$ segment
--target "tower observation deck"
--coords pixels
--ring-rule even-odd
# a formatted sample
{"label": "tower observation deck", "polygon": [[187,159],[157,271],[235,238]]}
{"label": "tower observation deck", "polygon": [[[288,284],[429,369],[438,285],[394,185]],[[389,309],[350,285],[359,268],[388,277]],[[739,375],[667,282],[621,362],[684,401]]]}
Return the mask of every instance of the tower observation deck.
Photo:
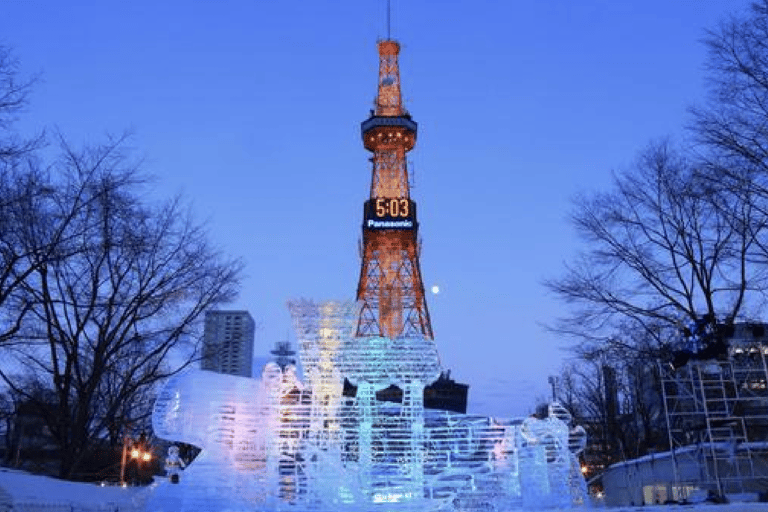
{"label": "tower observation deck", "polygon": [[392,39],[378,42],[379,64],[378,95],[370,117],[360,124],[364,147],[373,153],[371,160],[373,164],[369,199],[364,203],[362,234],[362,262],[357,294],[361,306],[356,337],[381,336],[391,338],[421,336],[433,340],[433,332],[426,302],[419,261],[418,225],[415,202],[410,197],[409,178],[405,154],[414,148],[417,134],[417,124],[403,107],[398,60],[400,45]]}

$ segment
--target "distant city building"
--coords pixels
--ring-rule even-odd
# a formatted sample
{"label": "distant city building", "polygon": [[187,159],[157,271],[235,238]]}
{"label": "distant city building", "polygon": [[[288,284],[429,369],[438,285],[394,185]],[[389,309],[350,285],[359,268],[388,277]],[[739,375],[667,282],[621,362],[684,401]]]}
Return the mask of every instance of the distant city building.
{"label": "distant city building", "polygon": [[247,311],[207,311],[205,317],[205,326],[203,344],[203,350],[202,369],[221,373],[248,377],[252,377],[253,349],[255,324],[253,319]]}

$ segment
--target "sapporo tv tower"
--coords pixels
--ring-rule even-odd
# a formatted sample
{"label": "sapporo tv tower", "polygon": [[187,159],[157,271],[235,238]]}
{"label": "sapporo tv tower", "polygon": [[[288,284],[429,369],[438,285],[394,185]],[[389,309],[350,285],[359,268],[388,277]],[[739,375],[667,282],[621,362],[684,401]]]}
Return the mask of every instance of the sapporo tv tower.
{"label": "sapporo tv tower", "polygon": [[362,244],[362,264],[356,299],[362,304],[356,333],[357,337],[370,336],[382,336],[390,338],[418,336],[434,339],[426,302],[419,262],[418,226],[415,202],[411,200],[406,155],[414,147],[417,133],[417,124],[403,107],[400,84],[398,57],[400,47],[397,42],[390,39],[378,42],[378,51],[380,59],[378,93],[372,114],[361,126],[364,147],[373,153],[371,160],[373,164],[370,197],[364,204]]}
{"label": "sapporo tv tower", "polygon": [[[406,155],[416,144],[417,124],[403,106],[398,59],[400,44],[389,38],[378,43],[379,65],[378,94],[370,117],[360,125],[364,147],[372,153],[372,175],[369,199],[364,203],[362,234],[362,262],[357,294],[361,307],[356,330],[356,337],[381,336],[393,339],[401,337],[421,337],[434,340],[419,262],[418,224],[416,203],[411,199]],[[446,371],[436,382],[424,388],[424,407],[466,413],[468,386],[454,382]],[[402,390],[393,385],[375,394],[379,400],[402,401]],[[346,381],[344,394],[349,395],[355,393]]]}

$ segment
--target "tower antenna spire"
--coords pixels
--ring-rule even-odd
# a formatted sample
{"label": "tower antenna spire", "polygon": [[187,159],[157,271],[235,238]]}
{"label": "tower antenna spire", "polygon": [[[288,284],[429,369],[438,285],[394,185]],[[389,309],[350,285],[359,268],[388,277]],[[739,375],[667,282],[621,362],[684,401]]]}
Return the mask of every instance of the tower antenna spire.
{"label": "tower antenna spire", "polygon": [[387,0],[387,40],[390,40],[391,16],[391,0]]}

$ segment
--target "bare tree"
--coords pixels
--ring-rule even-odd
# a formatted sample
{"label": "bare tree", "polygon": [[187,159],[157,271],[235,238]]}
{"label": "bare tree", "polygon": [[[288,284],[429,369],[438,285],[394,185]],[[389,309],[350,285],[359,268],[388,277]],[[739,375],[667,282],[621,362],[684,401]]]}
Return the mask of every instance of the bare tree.
{"label": "bare tree", "polygon": [[[32,373],[46,376],[55,394],[55,406],[45,420],[61,451],[61,476],[71,477],[97,438],[110,437],[149,409],[139,407],[157,382],[180,370],[193,361],[189,352],[182,358],[177,350],[195,339],[202,312],[214,305],[234,298],[242,266],[239,261],[225,258],[209,244],[205,229],[194,222],[177,198],[160,205],[141,200],[146,182],[137,168],[124,153],[121,139],[79,152],[62,142],[63,155],[54,170],[56,184],[47,215],[53,220],[25,234],[28,247],[45,247],[45,240],[57,240],[52,250],[31,254],[34,271],[23,281],[23,299],[30,309],[16,342],[6,348]],[[25,393],[15,383],[14,376],[0,370],[0,376],[17,393]]]}
{"label": "bare tree", "polygon": [[3,452],[3,463],[6,464],[10,463],[13,449],[13,428],[14,406],[12,396],[8,393],[0,393],[0,436],[3,440],[3,444],[2,448]]}
{"label": "bare tree", "polygon": [[38,148],[43,141],[43,133],[29,138],[22,137],[13,130],[13,125],[20,113],[27,105],[32,86],[36,82],[34,78],[22,78],[19,72],[19,64],[8,47],[0,45],[0,171],[3,170],[4,165],[29,153]]}
{"label": "bare tree", "polygon": [[[709,102],[692,110],[690,133],[697,145],[689,149],[674,148],[667,142],[650,144],[629,170],[617,174],[608,192],[586,194],[575,200],[573,222],[587,247],[579,259],[567,266],[562,276],[545,284],[572,309],[552,326],[556,331],[576,336],[577,361],[572,368],[571,398],[585,414],[609,419],[598,392],[601,375],[608,369],[617,376],[621,411],[633,411],[631,425],[622,423],[624,446],[625,455],[634,457],[663,444],[658,360],[672,354],[667,344],[680,338],[680,332],[693,323],[716,338],[719,324],[762,319],[768,286],[768,62],[768,0],[755,1],[748,12],[729,18],[707,34]],[[603,361],[598,369],[592,362]],[[627,441],[639,443],[633,448]]]}
{"label": "bare tree", "polygon": [[729,187],[721,187],[702,171],[702,162],[684,156],[667,142],[650,144],[630,169],[615,176],[611,191],[584,195],[576,201],[573,221],[588,247],[576,264],[567,267],[564,275],[545,284],[573,308],[570,315],[560,319],[552,328],[576,337],[576,360],[570,368],[572,397],[594,439],[601,439],[604,453],[590,455],[603,464],[638,456],[664,445],[658,361],[673,356],[668,344],[679,339],[681,329],[705,317],[710,325],[746,317],[758,318],[764,301],[768,275],[758,256],[760,236],[764,236],[764,215],[745,194],[735,194]]}
{"label": "bare tree", "polygon": [[19,65],[9,48],[0,45],[0,344],[6,341],[17,332],[27,309],[24,304],[15,304],[13,308],[5,307],[19,286],[35,268],[30,263],[29,254],[21,241],[20,232],[30,228],[36,221],[33,211],[38,211],[47,189],[45,173],[36,168],[32,152],[42,145],[44,137],[43,133],[30,138],[24,138],[14,131],[14,123],[27,104],[34,80],[20,78]]}
{"label": "bare tree", "polygon": [[567,266],[563,276],[545,283],[556,295],[573,308],[570,315],[559,320],[554,328],[585,340],[613,343],[625,338],[616,336],[627,323],[659,341],[669,337],[668,328],[676,331],[687,323],[703,317],[731,322],[742,314],[757,315],[762,305],[767,282],[765,267],[751,260],[757,234],[751,221],[753,210],[751,204],[723,200],[721,193],[700,177],[696,163],[686,158],[666,142],[652,144],[645,150],[632,168],[615,176],[612,191],[585,195],[576,200],[573,222],[588,247],[577,263]]}
{"label": "bare tree", "polygon": [[662,414],[657,361],[653,356],[645,354],[635,348],[642,345],[642,341],[624,340],[620,343],[603,344],[602,348],[593,347],[589,351],[581,352],[563,368],[559,399],[574,415],[577,423],[586,429],[589,442],[585,454],[590,477],[611,464],[644,455],[652,451],[666,448],[665,426]]}
{"label": "bare tree", "polygon": [[[90,207],[99,198],[87,192],[92,185],[87,179],[70,182],[63,201],[64,192],[58,188],[62,184],[51,180],[48,170],[43,170],[35,157],[28,156],[23,159],[15,159],[0,176],[0,345],[7,345],[17,339],[24,320],[32,305],[27,294],[23,291],[23,285],[48,262],[65,259],[82,250],[82,246],[74,242],[85,236],[90,226],[81,222],[76,222],[81,211]],[[126,140],[125,136],[107,143],[110,148],[116,149]],[[128,183],[115,182],[113,186],[123,186]],[[67,145],[60,134],[61,145]]]}
{"label": "bare tree", "polygon": [[36,261],[24,240],[23,232],[38,224],[34,213],[38,208],[44,181],[40,173],[31,169],[24,173],[9,164],[4,172],[0,172],[0,343],[7,342],[19,329],[24,316],[28,310],[28,305],[16,297],[22,284],[35,269]]}
{"label": "bare tree", "polygon": [[706,153],[713,153],[718,156],[720,171],[736,178],[748,171],[768,171],[768,0],[761,0],[752,3],[748,12],[738,16],[731,16],[715,29],[707,32],[706,44],[708,48],[707,81],[710,87],[709,101],[706,105],[693,108],[692,132],[706,147]]}
{"label": "bare tree", "polygon": [[695,153],[672,149],[668,143],[650,145],[632,169],[615,177],[613,191],[588,195],[578,200],[573,222],[590,247],[582,259],[568,267],[563,277],[547,282],[551,290],[574,307],[574,312],[555,327],[586,339],[616,340],[617,324],[628,320],[644,327],[650,336],[670,337],[664,327],[677,327],[703,317],[728,323],[738,319],[759,319],[764,312],[768,256],[768,71],[768,0],[754,2],[747,13],[729,18],[708,33],[706,41],[709,51],[707,80],[712,90],[707,104],[692,109],[691,133],[698,143]]}
{"label": "bare tree", "polygon": [[753,245],[750,249],[750,260],[765,266],[768,262],[768,240],[765,227],[768,222],[768,0],[761,0],[751,4],[749,11],[727,19],[714,30],[709,31],[706,41],[709,50],[707,82],[710,86],[709,103],[692,109],[693,121],[691,131],[702,147],[701,153],[707,164],[702,175],[712,186],[722,191],[724,199],[720,206],[736,203],[748,206],[750,215],[735,222],[743,222],[752,235]]}

